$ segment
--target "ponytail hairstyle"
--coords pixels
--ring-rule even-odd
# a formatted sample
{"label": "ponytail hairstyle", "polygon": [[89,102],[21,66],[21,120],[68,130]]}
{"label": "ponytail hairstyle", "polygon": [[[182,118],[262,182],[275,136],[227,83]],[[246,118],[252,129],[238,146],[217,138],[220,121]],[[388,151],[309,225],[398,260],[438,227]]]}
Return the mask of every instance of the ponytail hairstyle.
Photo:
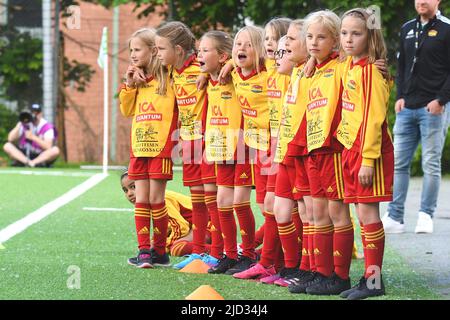
{"label": "ponytail hairstyle", "polygon": [[196,39],[194,35],[190,29],[183,23],[178,21],[173,21],[166,23],[159,27],[156,32],[157,36],[168,39],[170,43],[173,47],[179,46],[184,50],[184,55],[183,60],[187,58],[190,55],[196,52]]}
{"label": "ponytail hairstyle", "polygon": [[233,38],[227,33],[222,31],[214,30],[213,31],[209,31],[202,36],[202,40],[204,38],[209,38],[213,40],[214,42],[215,48],[219,54],[226,54],[230,59],[232,56],[233,42]]}
{"label": "ponytail hairstyle", "polygon": [[[245,26],[238,31],[235,36],[233,46],[236,44],[236,40],[238,36],[241,32],[248,32],[250,39],[250,43],[255,52],[255,59],[253,67],[258,73],[261,71],[261,67],[264,66],[266,55],[264,45],[264,31],[262,28],[254,26]],[[238,57],[233,55],[233,59],[236,64]]]}
{"label": "ponytail hairstyle", "polygon": [[[156,57],[156,53],[152,54],[149,62],[145,69],[146,74],[148,74],[156,78],[159,84],[157,91],[159,95],[165,95],[167,91],[167,69],[161,64],[160,60]],[[155,42],[155,38],[156,34],[155,30],[151,28],[142,28],[133,33],[128,42],[128,46],[130,47],[132,38],[138,38],[147,45],[150,50],[156,52]]]}
{"label": "ponytail hairstyle", "polygon": [[[346,17],[350,16],[361,19],[364,23],[368,34],[368,57],[369,63],[373,63],[377,60],[382,59],[387,60],[387,50],[383,35],[381,29],[375,28],[372,26],[369,28],[368,26],[370,22],[371,16],[367,10],[360,8],[356,8],[348,11],[343,14],[341,21]],[[340,51],[341,56],[346,56],[343,49],[341,46]]]}
{"label": "ponytail hairstyle", "polygon": [[[279,41],[282,36],[286,35],[287,32],[290,24],[293,21],[289,18],[283,17],[277,17],[279,18],[274,18],[269,21],[265,26],[264,30],[269,27],[271,28],[276,37],[276,41]],[[265,35],[264,33],[264,37],[265,39]]]}

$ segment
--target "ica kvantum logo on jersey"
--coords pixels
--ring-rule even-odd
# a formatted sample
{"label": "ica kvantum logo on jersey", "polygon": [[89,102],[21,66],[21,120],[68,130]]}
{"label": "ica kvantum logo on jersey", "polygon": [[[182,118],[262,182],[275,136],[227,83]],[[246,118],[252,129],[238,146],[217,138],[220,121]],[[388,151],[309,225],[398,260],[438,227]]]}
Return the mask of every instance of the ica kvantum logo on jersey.
{"label": "ica kvantum logo on jersey", "polygon": [[242,113],[246,116],[253,117],[257,117],[257,111],[252,109],[246,97],[240,95],[238,98],[238,100],[241,106]]}
{"label": "ica kvantum logo on jersey", "polygon": [[327,105],[328,100],[327,98],[323,98],[320,88],[313,88],[309,90],[309,100],[312,101],[312,102],[308,104],[307,108],[309,109],[307,110],[311,110],[322,107]]}

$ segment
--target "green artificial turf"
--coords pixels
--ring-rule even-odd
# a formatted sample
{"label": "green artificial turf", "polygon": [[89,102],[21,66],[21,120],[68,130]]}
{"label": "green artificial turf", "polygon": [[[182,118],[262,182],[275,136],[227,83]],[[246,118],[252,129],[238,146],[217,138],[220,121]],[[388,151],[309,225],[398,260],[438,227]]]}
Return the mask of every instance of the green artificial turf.
{"label": "green artificial turf", "polygon": [[[83,207],[132,208],[130,204],[125,200],[119,185],[119,172],[112,172],[109,177],[86,193],[59,209],[49,216],[3,244],[6,249],[0,249],[0,299],[183,299],[201,285],[209,284],[226,299],[247,300],[286,299],[305,300],[332,299],[343,300],[338,297],[322,297],[290,294],[287,289],[255,282],[238,280],[226,275],[198,275],[181,273],[170,268],[141,269],[127,265],[127,258],[137,254],[133,212],[106,212],[84,211]],[[0,230],[12,219],[3,219],[2,214],[16,208],[23,216],[57,197],[88,178],[52,177],[51,183],[47,183],[45,188],[35,188],[41,185],[41,177],[33,176],[20,177],[11,175],[1,175],[0,180],[8,182],[8,188],[2,190],[1,201]],[[440,299],[421,278],[409,268],[397,253],[387,247],[384,259],[383,275],[388,295],[377,299]],[[363,273],[364,260],[352,260],[351,277],[354,284]],[[188,189],[181,186],[181,173],[176,171],[173,183],[169,183],[169,189],[188,194]],[[264,221],[255,204],[253,207],[258,227]],[[171,258],[172,263],[179,262],[183,258]],[[13,218],[21,218],[17,212]],[[31,195],[26,198],[23,194]]]}

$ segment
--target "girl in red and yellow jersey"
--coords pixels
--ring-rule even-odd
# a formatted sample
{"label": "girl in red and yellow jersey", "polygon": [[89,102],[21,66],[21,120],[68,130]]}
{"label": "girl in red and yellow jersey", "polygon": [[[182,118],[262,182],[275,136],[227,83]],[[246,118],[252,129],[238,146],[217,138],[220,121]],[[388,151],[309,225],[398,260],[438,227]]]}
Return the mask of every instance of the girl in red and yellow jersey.
{"label": "girl in red and yellow jersey", "polygon": [[201,72],[195,51],[195,37],[186,25],[180,22],[175,21],[162,25],[157,31],[156,43],[158,51],[158,56],[163,65],[170,65],[171,78],[176,97],[181,123],[180,131],[183,165],[183,184],[190,187],[193,206],[193,215],[194,245],[193,254],[173,267],[179,270],[197,258],[212,266],[218,262],[217,257],[223,253],[220,225],[214,225],[213,247],[217,250],[211,255],[205,254],[205,237],[210,214],[213,223],[217,222],[216,181],[215,163],[207,163],[203,154],[203,144],[204,120],[207,104],[206,91],[197,89],[196,81]]}
{"label": "girl in red and yellow jersey", "polygon": [[[381,273],[385,239],[383,226],[379,213],[379,202],[392,200],[393,172],[394,165],[393,146],[387,123],[387,114],[389,95],[389,87],[388,83],[374,65],[376,59],[386,59],[386,46],[380,29],[368,28],[371,17],[365,9],[353,9],[343,14],[341,30],[341,47],[344,54],[348,56],[342,79],[343,86],[342,97],[342,119],[337,131],[337,137],[345,148],[343,152],[343,173],[345,184],[344,193],[345,203],[355,203],[356,209],[361,226],[361,233],[364,250],[365,262],[365,272],[358,285],[347,291],[343,292],[340,296],[353,300],[382,295],[385,293]],[[369,286],[366,279],[376,276],[379,281],[379,286]]]}
{"label": "girl in red and yellow jersey", "polygon": [[[216,266],[208,270],[209,273],[225,273],[237,264],[238,259],[236,223],[233,210],[234,204],[245,204],[250,203],[250,198],[253,181],[253,165],[249,162],[248,149],[245,145],[241,132],[242,122],[242,115],[233,84],[220,84],[218,80],[218,74],[227,60],[231,58],[233,40],[227,33],[220,31],[210,31],[203,35],[200,42],[198,58],[203,72],[209,73],[210,77],[207,89],[208,99],[208,110],[206,120],[205,143],[205,152],[208,160],[216,162],[217,168],[217,180],[218,192],[217,196],[220,224],[224,240],[225,254]],[[239,223],[245,233],[250,233],[245,227],[250,216],[254,218],[251,210],[247,216],[238,213]],[[243,249],[247,250],[248,245],[246,241]],[[248,240],[243,233],[243,241]]]}
{"label": "girl in red and yellow jersey", "polygon": [[[310,262],[309,247],[313,242],[309,243],[309,223],[312,219],[312,207],[309,189],[308,177],[302,159],[305,154],[306,147],[305,138],[301,139],[304,134],[306,126],[306,108],[299,103],[301,94],[299,86],[303,73],[304,64],[307,56],[306,47],[302,38],[301,33],[304,21],[300,19],[292,22],[288,30],[286,46],[287,58],[296,65],[293,69],[289,86],[283,105],[283,117],[281,121],[277,146],[274,161],[279,163],[279,167],[276,184],[274,210],[285,257],[285,271],[274,283],[281,286],[287,286],[293,278],[304,278],[306,271],[314,270]],[[295,215],[292,210],[297,204],[298,210]],[[303,255],[299,255],[303,248]]]}
{"label": "girl in red and yellow jersey", "polygon": [[[129,177],[136,181],[135,219],[139,250],[136,266],[140,268],[149,268],[153,265],[169,265],[169,259],[165,249],[167,236],[168,216],[164,198],[167,180],[171,180],[173,175],[172,168],[171,154],[174,144],[171,138],[173,132],[176,128],[178,112],[176,108],[174,92],[168,84],[168,73],[156,57],[155,38],[155,30],[146,28],[135,32],[129,40],[129,45],[131,62],[126,74],[126,81],[119,94],[121,113],[127,117],[133,117],[131,133],[131,149],[130,154]],[[150,251],[150,218],[153,222],[153,247]]]}
{"label": "girl in red and yellow jersey", "polygon": [[342,146],[334,135],[341,118],[341,104],[340,99],[342,67],[337,58],[336,49],[339,45],[340,21],[339,17],[331,11],[325,10],[310,14],[305,21],[306,46],[309,53],[317,62],[314,75],[310,78],[303,77],[300,82],[300,103],[306,110],[306,144],[308,155],[306,167],[308,175],[312,199],[314,223],[314,255],[317,271],[313,278],[290,287],[290,291],[295,293],[322,294],[339,294],[350,287],[349,272],[353,246],[353,227],[350,217],[348,206],[343,203],[343,184],[341,158]]}
{"label": "girl in red and yellow jersey", "polygon": [[[261,104],[261,110],[269,112],[269,131],[271,136],[269,145],[272,150],[258,154],[257,162],[258,166],[257,174],[257,202],[263,201],[264,225],[264,240],[262,248],[260,261],[251,268],[242,272],[234,274],[234,277],[242,279],[252,279],[257,278],[264,282],[272,279],[277,270],[281,269],[283,265],[283,257],[281,245],[278,234],[277,224],[273,213],[273,209],[276,175],[278,168],[272,161],[276,144],[282,101],[283,97],[288,85],[289,81],[290,70],[286,70],[282,73],[278,72],[278,67],[275,58],[275,54],[279,40],[286,33],[291,20],[287,18],[277,18],[268,22],[265,28],[264,48],[267,56],[265,60],[265,65],[267,72],[267,83],[261,85],[261,89],[266,90],[267,100],[267,105]],[[258,131],[267,130],[259,124]],[[259,79],[265,79],[261,75]],[[243,79],[236,79],[239,82]]]}
{"label": "girl in red and yellow jersey", "polygon": [[[259,150],[263,153],[267,153],[269,146],[269,115],[267,103],[267,72],[264,66],[264,52],[262,32],[258,27],[248,26],[239,30],[235,37],[232,54],[234,63],[237,67],[232,72],[233,83],[240,109],[243,115],[244,126],[243,133],[243,138],[251,153]],[[240,225],[241,231],[243,252],[237,264],[225,273],[232,274],[248,269],[255,261],[256,256],[254,244],[255,232],[255,222],[252,210],[249,201],[244,201],[240,203],[235,202],[234,207],[239,220],[245,222]],[[255,181],[258,195],[259,188],[266,185],[261,183],[259,176],[255,171]],[[254,155],[250,155],[252,160]]]}

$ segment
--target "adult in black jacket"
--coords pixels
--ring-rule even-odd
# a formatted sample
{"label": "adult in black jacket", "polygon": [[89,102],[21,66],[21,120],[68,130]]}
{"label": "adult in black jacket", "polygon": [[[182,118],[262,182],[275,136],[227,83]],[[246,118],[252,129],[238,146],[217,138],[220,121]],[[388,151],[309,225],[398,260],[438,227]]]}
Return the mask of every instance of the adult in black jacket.
{"label": "adult in black jacket", "polygon": [[401,30],[398,60],[398,71],[396,79],[397,95],[395,110],[397,114],[394,130],[395,166],[394,177],[393,200],[389,205],[387,214],[382,218],[386,233],[404,233],[404,207],[409,183],[411,162],[419,142],[422,146],[422,166],[424,173],[420,208],[415,233],[433,233],[433,222],[432,218],[436,207],[441,177],[441,157],[450,119],[450,20],[442,16],[438,8],[441,0],[416,0],[414,4],[419,17],[404,24]]}

